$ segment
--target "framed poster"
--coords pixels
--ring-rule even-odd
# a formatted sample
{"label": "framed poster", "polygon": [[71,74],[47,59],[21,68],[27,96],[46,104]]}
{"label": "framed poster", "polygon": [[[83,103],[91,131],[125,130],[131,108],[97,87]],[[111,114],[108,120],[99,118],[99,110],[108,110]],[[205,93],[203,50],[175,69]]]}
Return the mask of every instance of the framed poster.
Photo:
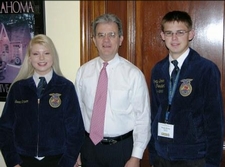
{"label": "framed poster", "polygon": [[30,40],[34,35],[39,34],[45,34],[44,1],[32,0],[34,1],[24,0],[19,1],[11,0],[1,0],[0,3],[0,101],[5,101],[10,86],[14,79],[18,73],[21,65],[25,56],[27,46]]}

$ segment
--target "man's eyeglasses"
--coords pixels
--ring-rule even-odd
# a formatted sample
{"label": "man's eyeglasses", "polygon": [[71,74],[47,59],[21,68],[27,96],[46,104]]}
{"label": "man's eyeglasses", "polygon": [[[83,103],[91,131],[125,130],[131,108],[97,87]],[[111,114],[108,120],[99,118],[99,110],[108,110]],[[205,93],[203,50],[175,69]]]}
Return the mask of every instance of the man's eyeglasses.
{"label": "man's eyeglasses", "polygon": [[174,34],[179,37],[183,36],[184,34],[190,32],[188,31],[183,30],[179,30],[175,32],[175,33],[171,31],[164,31],[164,35],[167,37],[172,37]]}
{"label": "man's eyeglasses", "polygon": [[114,32],[111,32],[107,33],[98,33],[97,36],[98,38],[102,39],[106,37],[106,36],[110,39],[115,38],[116,37],[116,33]]}

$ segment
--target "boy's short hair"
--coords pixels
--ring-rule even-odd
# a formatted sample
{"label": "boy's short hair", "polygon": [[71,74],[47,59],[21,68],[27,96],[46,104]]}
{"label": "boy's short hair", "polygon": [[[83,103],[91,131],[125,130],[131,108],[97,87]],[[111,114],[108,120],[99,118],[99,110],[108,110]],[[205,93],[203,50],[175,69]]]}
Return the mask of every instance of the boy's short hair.
{"label": "boy's short hair", "polygon": [[192,20],[190,16],[187,12],[183,11],[170,11],[172,12],[168,12],[162,19],[161,24],[161,30],[164,31],[164,24],[168,22],[182,22],[186,25],[189,30],[193,29],[192,28]]}

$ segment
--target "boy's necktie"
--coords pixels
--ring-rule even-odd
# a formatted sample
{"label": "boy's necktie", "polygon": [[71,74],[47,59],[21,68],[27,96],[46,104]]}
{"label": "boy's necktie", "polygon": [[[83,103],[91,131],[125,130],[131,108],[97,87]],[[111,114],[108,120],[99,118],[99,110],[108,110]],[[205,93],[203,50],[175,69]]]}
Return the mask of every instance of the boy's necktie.
{"label": "boy's necktie", "polygon": [[179,71],[178,62],[177,60],[174,60],[170,62],[174,65],[174,68],[171,74],[171,81],[173,87],[178,71]]}

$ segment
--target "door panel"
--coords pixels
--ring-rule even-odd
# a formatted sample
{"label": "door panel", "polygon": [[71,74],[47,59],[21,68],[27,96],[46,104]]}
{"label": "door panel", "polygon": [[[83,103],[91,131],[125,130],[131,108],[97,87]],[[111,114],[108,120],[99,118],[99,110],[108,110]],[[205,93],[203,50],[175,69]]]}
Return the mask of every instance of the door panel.
{"label": "door panel", "polygon": [[[160,60],[166,56],[167,50],[163,42],[160,37],[160,22],[165,13],[174,10],[182,10],[186,11],[191,15],[193,22],[193,27],[195,30],[195,38],[190,42],[190,46],[197,51],[204,57],[211,60],[217,64],[221,72],[222,79],[221,84],[223,95],[225,98],[225,78],[224,69],[225,65],[224,52],[224,17],[225,13],[224,6],[224,1],[80,1],[81,13],[81,64],[82,64],[97,56],[97,52],[91,38],[91,28],[90,24],[93,19],[99,15],[105,13],[113,13],[119,16],[123,23],[124,37],[123,43],[119,50],[119,54],[133,63],[141,69],[145,76],[149,86],[150,81],[152,67]],[[146,151],[140,166],[145,167],[149,167],[148,156],[148,152]],[[223,162],[221,166],[225,166],[225,162]]]}

